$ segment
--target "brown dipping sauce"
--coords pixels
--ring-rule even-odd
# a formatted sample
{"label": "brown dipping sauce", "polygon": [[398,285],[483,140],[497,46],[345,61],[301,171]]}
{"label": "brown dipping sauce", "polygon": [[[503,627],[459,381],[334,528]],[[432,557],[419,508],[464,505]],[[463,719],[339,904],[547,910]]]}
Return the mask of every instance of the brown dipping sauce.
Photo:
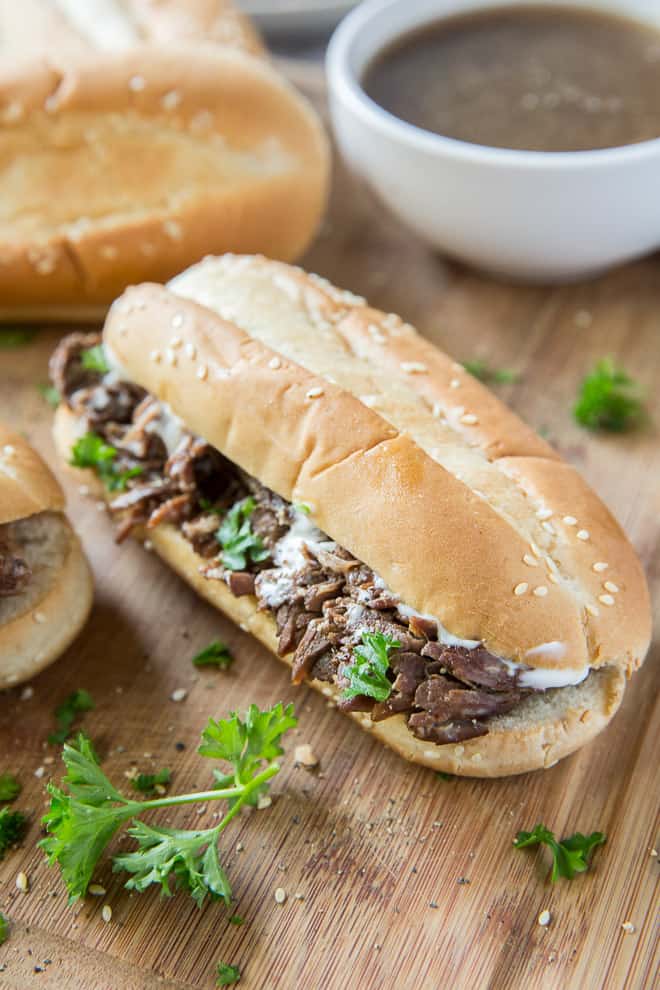
{"label": "brown dipping sauce", "polygon": [[660,31],[625,17],[561,6],[531,6],[498,8],[447,18],[408,34],[378,54],[366,69],[361,85],[369,97],[398,118],[439,135],[492,147],[546,151],[579,151],[631,144],[660,137]]}

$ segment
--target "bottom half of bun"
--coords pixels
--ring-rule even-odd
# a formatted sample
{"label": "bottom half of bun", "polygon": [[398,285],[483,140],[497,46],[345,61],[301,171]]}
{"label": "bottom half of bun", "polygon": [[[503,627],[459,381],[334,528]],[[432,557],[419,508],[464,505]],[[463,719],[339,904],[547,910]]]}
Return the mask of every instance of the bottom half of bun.
{"label": "bottom half of bun", "polygon": [[18,552],[30,567],[31,578],[25,589],[19,594],[0,599],[0,689],[8,688],[30,679],[59,657],[79,633],[89,614],[92,605],[93,589],[91,573],[78,538],[65,516],[58,512],[43,512],[12,524],[12,534]]}
{"label": "bottom half of bun", "polygon": [[[379,722],[372,721],[368,713],[347,713],[373,736],[408,760],[436,770],[463,776],[492,777],[512,775],[549,767],[590,741],[608,724],[620,705],[625,689],[625,677],[620,668],[612,666],[595,670],[579,685],[530,694],[512,712],[489,719],[489,734],[459,743],[437,745],[416,738],[408,728],[403,716],[397,715]],[[292,655],[279,657],[277,651],[278,636],[274,619],[269,613],[258,610],[256,599],[251,596],[235,597],[223,581],[207,579],[200,571],[203,560],[176,527],[166,524],[149,529],[148,538],[158,555],[200,595],[260,641],[271,653],[291,666]],[[68,410],[60,406],[56,417],[55,438],[59,453],[66,462],[78,434],[76,420]],[[310,684],[330,699],[337,699],[342,691],[337,685],[310,679]],[[76,471],[99,492],[103,490],[91,471]],[[140,540],[148,534],[137,528],[133,534]]]}

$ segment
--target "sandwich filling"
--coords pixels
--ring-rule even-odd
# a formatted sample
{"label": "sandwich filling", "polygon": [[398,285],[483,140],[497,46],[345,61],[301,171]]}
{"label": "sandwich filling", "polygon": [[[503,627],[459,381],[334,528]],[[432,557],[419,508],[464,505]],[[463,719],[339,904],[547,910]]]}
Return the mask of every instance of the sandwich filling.
{"label": "sandwich filling", "polygon": [[27,562],[15,552],[11,535],[11,524],[0,526],[0,598],[11,597],[21,594],[27,587],[31,579],[31,570]]}
{"label": "sandwich filling", "polygon": [[[259,609],[270,613],[276,624],[280,656],[292,654],[293,680],[297,684],[308,678],[329,682],[341,689],[340,709],[368,712],[375,722],[400,713],[414,737],[437,744],[453,743],[487,734],[490,720],[515,708],[537,685],[525,682],[525,668],[490,654],[479,642],[453,638],[434,617],[422,615],[403,603],[369,567],[312,525],[308,507],[292,505],[251,477],[204,440],[189,433],[153,396],[104,367],[100,335],[75,333],[63,340],[50,360],[53,383],[77,419],[99,460],[75,464],[94,467],[112,492],[109,508],[116,522],[119,543],[137,527],[152,529],[165,523],[177,527],[199,556],[200,570],[208,580],[225,582],[234,596],[254,595]],[[91,361],[84,356],[96,348],[102,359]]]}

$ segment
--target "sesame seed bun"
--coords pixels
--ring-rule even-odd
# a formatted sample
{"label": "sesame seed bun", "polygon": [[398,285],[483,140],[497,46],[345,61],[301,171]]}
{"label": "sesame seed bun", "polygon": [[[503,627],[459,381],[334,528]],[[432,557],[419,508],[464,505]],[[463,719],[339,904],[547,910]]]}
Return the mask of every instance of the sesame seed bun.
{"label": "sesame seed bun", "polygon": [[[592,673],[579,685],[529,697],[510,714],[491,721],[488,736],[457,745],[430,746],[415,739],[400,718],[369,726],[372,733],[410,759],[451,772],[484,776],[514,773],[546,766],[582,745],[605,725],[620,704],[626,677],[643,662],[650,636],[650,604],[643,572],[630,544],[608,510],[575,471],[476,380],[395,316],[369,308],[364,301],[298,269],[256,257],[224,256],[197,264],[165,287],[148,284],[130,289],[111,308],[104,331],[105,348],[129,378],[169,405],[188,427],[289,502],[308,503],[314,523],[376,572],[406,605],[438,618],[453,636],[481,641],[493,654],[548,673],[591,667]],[[181,536],[156,529],[154,546],[193,586],[274,649],[274,625],[252,599],[234,599],[222,585],[200,578],[197,559]],[[59,426],[61,451],[68,454],[64,425]],[[64,424],[69,413],[60,410],[57,423]]]}
{"label": "sesame seed bun", "polygon": [[90,571],[78,539],[63,512],[64,499],[60,487],[44,463],[20,436],[12,433],[0,425],[0,523],[10,538],[12,550],[30,566],[31,578],[24,590],[15,595],[0,598],[0,689],[8,688],[31,678],[55,660],[70,644],[84,625],[92,605],[92,583]]}

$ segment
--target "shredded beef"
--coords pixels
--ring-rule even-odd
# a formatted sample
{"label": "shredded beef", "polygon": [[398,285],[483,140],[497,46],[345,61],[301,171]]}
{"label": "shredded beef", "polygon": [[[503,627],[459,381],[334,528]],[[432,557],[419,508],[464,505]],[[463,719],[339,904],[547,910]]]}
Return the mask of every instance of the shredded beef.
{"label": "shredded beef", "polygon": [[26,561],[12,552],[6,543],[0,541],[0,597],[10,597],[20,594],[28,585],[32,576],[30,568]]}
{"label": "shredded beef", "polygon": [[[142,389],[82,367],[81,351],[100,343],[100,336],[76,333],[63,340],[50,361],[54,384],[88,430],[95,432],[116,448],[118,468],[140,467],[140,474],[127,480],[127,490],[114,497],[109,507],[117,523],[118,541],[138,526],[150,528],[166,523],[177,526],[203,561],[199,570],[209,580],[224,580],[234,596],[255,595],[260,609],[269,611],[275,619],[280,655],[292,654],[293,679],[296,684],[310,676],[345,688],[357,645],[364,631],[381,633],[400,644],[389,652],[391,694],[383,703],[362,695],[338,700],[341,710],[370,712],[374,721],[403,715],[411,732],[422,740],[442,744],[462,741],[488,733],[488,720],[512,710],[526,694],[505,663],[480,646],[472,649],[437,642],[437,625],[432,619],[399,611],[400,602],[366,566],[328,538],[301,544],[301,566],[294,572],[277,563],[277,546],[296,518],[291,505],[238,468],[206,442],[185,432],[169,456],[165,441],[163,407]],[[224,565],[217,533],[226,511],[249,495],[254,501],[249,527],[269,552],[268,559],[253,565],[248,559],[244,570],[232,571]],[[0,596],[30,577],[20,559],[4,553],[0,543]]]}

